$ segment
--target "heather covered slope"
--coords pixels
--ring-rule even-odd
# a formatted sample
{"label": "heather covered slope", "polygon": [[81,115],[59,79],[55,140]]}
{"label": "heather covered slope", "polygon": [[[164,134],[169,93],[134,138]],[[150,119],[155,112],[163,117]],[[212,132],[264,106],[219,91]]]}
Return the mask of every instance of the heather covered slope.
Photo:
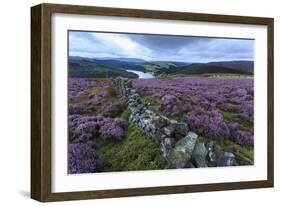
{"label": "heather covered slope", "polygon": [[140,80],[133,80],[133,86],[151,105],[154,110],[172,118],[187,122],[191,129],[201,135],[213,139],[229,139],[237,143],[253,145],[253,117],[254,119],[253,102],[254,98],[253,93],[253,79],[239,78],[215,78],[193,77],[187,77],[183,78],[154,79]]}
{"label": "heather covered slope", "polygon": [[170,168],[170,166],[160,153],[159,149],[154,144],[151,140],[147,139],[142,131],[129,123],[128,119],[130,114],[127,109],[126,104],[118,95],[110,80],[99,78],[95,79],[83,78],[69,78],[69,106],[68,110],[69,114],[68,135],[69,148],[68,163],[68,173],[72,174],[79,173],[87,173],[113,171],[145,170]]}
{"label": "heather covered slope", "polygon": [[[130,121],[131,114],[126,101],[121,97],[110,79],[104,78],[69,78],[69,160],[69,173],[82,173],[118,171],[145,170],[174,168],[164,157],[156,143],[147,137],[146,133]],[[199,135],[199,142],[204,142],[205,146],[212,143],[215,152],[219,155],[224,151],[235,154],[236,158],[236,165],[246,165],[253,164],[254,127],[253,122],[253,80],[244,78],[222,78],[184,77],[186,78],[142,79],[135,79],[131,84],[151,110],[174,121],[185,122],[190,130],[195,132]],[[196,162],[191,162],[196,166]],[[211,164],[207,166],[216,166]]]}

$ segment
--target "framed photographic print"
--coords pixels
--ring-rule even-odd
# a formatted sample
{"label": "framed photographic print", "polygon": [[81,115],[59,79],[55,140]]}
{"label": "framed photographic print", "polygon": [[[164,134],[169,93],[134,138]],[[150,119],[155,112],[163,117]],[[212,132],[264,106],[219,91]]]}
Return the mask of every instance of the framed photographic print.
{"label": "framed photographic print", "polygon": [[273,157],[274,152],[273,135],[273,19],[269,18],[159,11],[50,4],[41,4],[31,8],[31,111],[31,197],[42,202],[67,200],[195,192],[273,187],[274,172]]}

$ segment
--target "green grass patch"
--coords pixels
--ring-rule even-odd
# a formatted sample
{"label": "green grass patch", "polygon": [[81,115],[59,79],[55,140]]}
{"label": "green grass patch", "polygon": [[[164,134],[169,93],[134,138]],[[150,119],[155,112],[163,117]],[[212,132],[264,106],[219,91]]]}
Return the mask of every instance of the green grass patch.
{"label": "green grass patch", "polygon": [[[223,117],[223,118],[227,123],[232,121],[237,117],[237,113],[231,112],[227,112],[220,109],[217,110],[220,112]],[[240,121],[239,122],[242,127],[246,129],[252,129],[254,125],[253,123],[246,120],[240,118]]]}
{"label": "green grass patch", "polygon": [[161,99],[158,97],[154,97],[150,95],[141,95],[142,98],[144,102],[148,105],[149,105],[149,108],[154,111],[157,112],[159,112],[159,110],[161,103]]}
{"label": "green grass patch", "polygon": [[120,116],[120,118],[122,118],[128,121],[131,113],[127,110],[129,109],[125,109]]}
{"label": "green grass patch", "polygon": [[128,128],[127,135],[123,140],[119,141],[111,141],[105,142],[101,140],[97,140],[98,147],[97,152],[99,156],[102,160],[106,161],[106,166],[105,171],[124,171],[147,170],[162,169],[166,169],[170,168],[170,167],[166,160],[162,156],[159,150],[155,144],[151,140],[147,138],[143,132],[132,124],[130,124]]}
{"label": "green grass patch", "polygon": [[116,98],[118,94],[116,90],[112,87],[108,87],[107,86],[106,91],[110,96],[111,97]]}
{"label": "green grass patch", "polygon": [[111,79],[109,78],[92,78],[90,79],[96,82],[103,83],[111,83]]}
{"label": "green grass patch", "polygon": [[95,87],[90,89],[90,92],[93,94],[97,94],[102,92],[106,92],[110,97],[115,97],[113,98],[117,97],[118,93],[117,92],[112,86],[107,86],[109,87]]}
{"label": "green grass patch", "polygon": [[70,103],[76,104],[77,103],[82,103],[88,100],[88,96],[86,95],[80,95],[82,96],[78,96],[80,97],[70,101]]}
{"label": "green grass patch", "polygon": [[205,77],[210,77],[225,78],[240,78],[251,77],[254,75],[248,74],[243,74],[227,73],[214,73],[216,74],[208,73],[203,73],[205,74],[201,74],[198,76]]}
{"label": "green grass patch", "polygon": [[195,95],[193,95],[191,96],[190,97],[193,102],[195,102],[197,101],[197,97]]}
{"label": "green grass patch", "polygon": [[101,88],[97,87],[93,87],[95,88],[91,88],[90,91],[92,94],[96,94],[101,91]]}
{"label": "green grass patch", "polygon": [[252,129],[254,125],[253,122],[251,122],[241,119],[240,121],[240,125],[245,128]]}
{"label": "green grass patch", "polygon": [[150,104],[148,105],[153,109],[158,110],[161,104],[161,101],[159,97],[155,97],[148,95],[142,95],[142,98],[146,104]]}
{"label": "green grass patch", "polygon": [[238,165],[246,165],[253,164],[254,160],[254,148],[253,146],[245,145],[240,145],[228,140],[224,140],[217,143],[226,151],[234,153],[236,157],[236,161],[240,164]]}
{"label": "green grass patch", "polygon": [[184,117],[183,113],[176,115],[171,116],[173,115],[167,115],[162,113],[162,115],[167,117],[167,118],[175,120],[179,122],[183,122],[184,118]]}
{"label": "green grass patch", "polygon": [[234,120],[237,116],[237,114],[233,112],[227,112],[220,109],[217,110],[221,113],[221,114],[223,117],[223,118],[226,122],[230,122]]}

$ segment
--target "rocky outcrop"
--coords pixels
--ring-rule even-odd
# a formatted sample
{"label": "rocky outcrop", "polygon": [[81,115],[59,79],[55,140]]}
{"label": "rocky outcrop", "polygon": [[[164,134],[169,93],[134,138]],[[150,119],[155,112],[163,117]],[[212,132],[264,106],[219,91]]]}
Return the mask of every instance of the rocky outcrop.
{"label": "rocky outcrop", "polygon": [[194,161],[197,167],[208,167],[207,163],[207,159],[206,159],[208,154],[208,150],[206,148],[205,144],[203,142],[197,141],[197,142],[193,151],[193,154],[192,155],[194,159]]}
{"label": "rocky outcrop", "polygon": [[134,124],[145,132],[146,136],[153,140],[153,141],[159,148],[164,158],[175,168],[200,167],[216,166],[218,160],[219,166],[229,166],[233,164],[235,157],[232,153],[223,152],[216,157],[215,151],[214,153],[211,145],[197,140],[199,139],[197,134],[189,130],[187,123],[172,120],[149,109],[148,105],[144,102],[136,90],[132,88],[130,80],[119,77],[112,80],[115,86],[115,87],[124,100],[127,102],[128,109],[130,113],[129,121]]}
{"label": "rocky outcrop", "polygon": [[192,157],[192,155],[198,136],[198,135],[192,132],[188,132],[188,134],[184,137],[178,140],[175,145],[172,149],[169,155],[169,160],[173,165],[176,168],[184,168],[188,166],[190,161]]}
{"label": "rocky outcrop", "polygon": [[233,165],[235,157],[233,153],[225,152],[220,152],[217,159],[217,166],[229,166]]}

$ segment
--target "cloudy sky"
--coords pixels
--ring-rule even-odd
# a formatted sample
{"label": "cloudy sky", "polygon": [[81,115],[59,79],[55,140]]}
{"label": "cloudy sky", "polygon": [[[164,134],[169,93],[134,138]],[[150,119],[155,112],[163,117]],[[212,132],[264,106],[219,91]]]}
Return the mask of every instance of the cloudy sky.
{"label": "cloudy sky", "polygon": [[138,58],[148,60],[198,62],[222,61],[233,60],[254,60],[254,40],[236,39],[210,38],[181,36],[153,35],[130,34],[112,33],[86,32],[70,31],[69,34],[69,56],[77,56],[95,58]]}

